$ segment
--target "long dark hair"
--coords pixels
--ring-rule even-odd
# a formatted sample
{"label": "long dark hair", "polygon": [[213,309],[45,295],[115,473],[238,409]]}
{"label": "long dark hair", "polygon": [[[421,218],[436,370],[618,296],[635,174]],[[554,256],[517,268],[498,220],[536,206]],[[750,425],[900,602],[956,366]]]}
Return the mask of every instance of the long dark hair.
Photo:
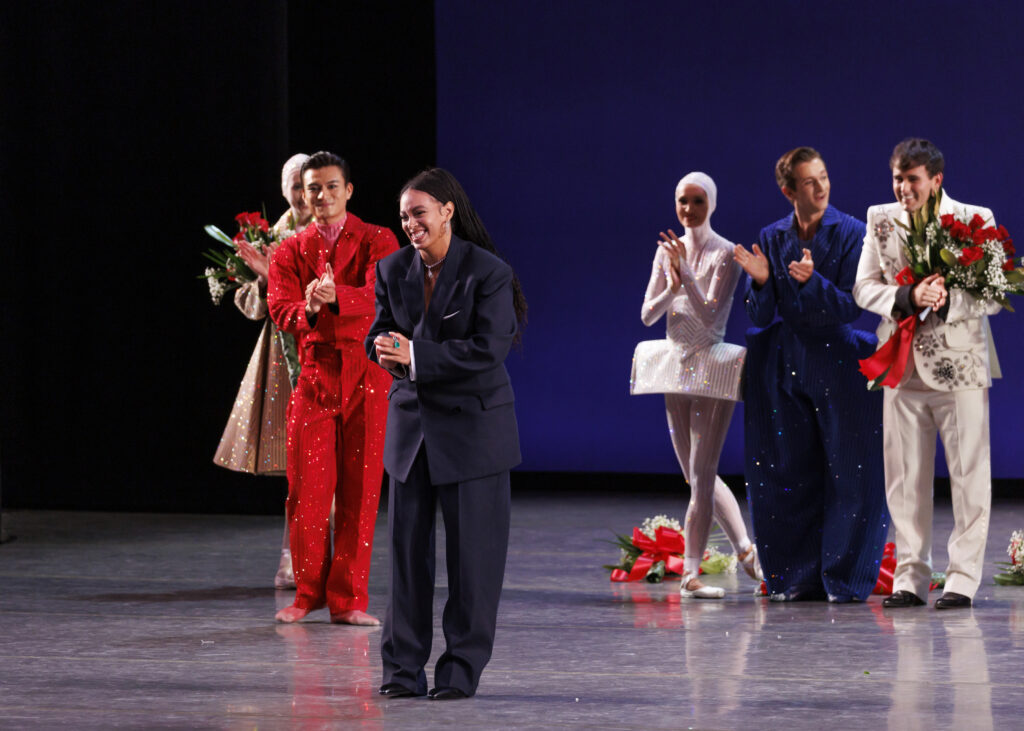
{"label": "long dark hair", "polygon": [[[502,259],[484,225],[469,200],[463,188],[451,173],[441,168],[433,167],[425,170],[414,177],[403,186],[400,195],[411,189],[427,193],[443,204],[450,202],[454,205],[454,214],[452,220],[452,232],[457,236],[476,245]],[[521,326],[526,324],[528,306],[518,278],[513,272],[513,301],[516,317]],[[519,340],[518,332],[515,340]]]}

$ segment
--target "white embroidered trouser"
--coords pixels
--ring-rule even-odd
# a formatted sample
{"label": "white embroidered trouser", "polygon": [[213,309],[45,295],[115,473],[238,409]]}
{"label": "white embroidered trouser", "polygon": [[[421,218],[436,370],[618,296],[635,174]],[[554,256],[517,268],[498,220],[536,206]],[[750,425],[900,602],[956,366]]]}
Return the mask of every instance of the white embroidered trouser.
{"label": "white embroidered trouser", "polygon": [[718,462],[735,405],[732,401],[666,393],[666,408],[669,430],[677,458],[691,489],[691,497],[684,522],[685,556],[689,559],[702,557],[707,543],[713,517],[721,527],[736,550],[743,551],[750,543],[737,500],[726,484],[716,475]]}
{"label": "white embroidered trouser", "polygon": [[991,476],[988,389],[974,389],[948,392],[931,389],[914,373],[906,384],[895,389],[886,388],[883,402],[884,457],[887,500],[895,532],[897,562],[893,588],[912,592],[921,598],[927,598],[932,568],[931,561],[934,469],[937,434],[942,438],[950,477],[954,525],[947,545],[949,558],[945,590],[973,598],[981,581],[991,499]]}

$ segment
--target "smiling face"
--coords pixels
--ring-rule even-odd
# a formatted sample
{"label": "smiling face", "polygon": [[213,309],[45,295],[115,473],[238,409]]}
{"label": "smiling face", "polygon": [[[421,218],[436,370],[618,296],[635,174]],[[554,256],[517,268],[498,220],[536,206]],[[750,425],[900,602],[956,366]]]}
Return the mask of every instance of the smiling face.
{"label": "smiling face", "polygon": [[687,228],[696,228],[703,224],[707,219],[709,207],[708,196],[702,187],[694,184],[686,184],[676,202],[677,217],[682,225]]}
{"label": "smiling face", "polygon": [[318,222],[325,224],[334,224],[344,219],[347,211],[347,203],[353,192],[352,184],[346,182],[341,167],[331,165],[323,168],[307,169],[303,177],[305,202],[311,209]]}
{"label": "smiling face", "polygon": [[282,180],[282,193],[288,204],[298,225],[305,225],[312,214],[304,196],[304,188],[299,169],[294,169],[288,178]]}
{"label": "smiling face", "polygon": [[893,189],[896,198],[905,211],[912,213],[926,204],[932,194],[937,192],[941,186],[944,173],[940,172],[930,177],[924,164],[902,170],[896,167],[893,168]]}
{"label": "smiling face", "polygon": [[445,255],[451,235],[449,223],[454,213],[454,206],[450,201],[443,204],[431,195],[415,189],[409,189],[402,193],[400,201],[400,216],[402,227],[410,242],[422,255],[426,253],[431,258],[437,259]]}
{"label": "smiling face", "polygon": [[783,187],[783,194],[793,203],[799,218],[812,218],[822,215],[829,205],[830,183],[824,162],[819,157],[811,160],[797,164],[793,169],[794,188]]}

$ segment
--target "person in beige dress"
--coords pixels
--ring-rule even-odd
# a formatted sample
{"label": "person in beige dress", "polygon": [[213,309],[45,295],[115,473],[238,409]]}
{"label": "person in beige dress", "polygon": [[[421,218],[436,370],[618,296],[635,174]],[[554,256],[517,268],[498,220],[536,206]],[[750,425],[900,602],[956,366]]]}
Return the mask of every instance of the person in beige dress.
{"label": "person in beige dress", "polygon": [[[237,471],[260,475],[284,475],[286,460],[286,411],[292,388],[298,375],[298,363],[294,338],[278,330],[268,315],[266,296],[269,271],[269,252],[262,253],[243,241],[239,246],[239,255],[258,277],[235,290],[235,304],[245,317],[263,324],[214,458],[215,464]],[[311,220],[311,212],[302,195],[301,165],[309,156],[298,153],[287,160],[282,169],[282,194],[290,206],[272,228],[276,240],[282,241],[305,228]],[[274,586],[280,589],[295,588],[286,519],[278,570],[274,579]]]}

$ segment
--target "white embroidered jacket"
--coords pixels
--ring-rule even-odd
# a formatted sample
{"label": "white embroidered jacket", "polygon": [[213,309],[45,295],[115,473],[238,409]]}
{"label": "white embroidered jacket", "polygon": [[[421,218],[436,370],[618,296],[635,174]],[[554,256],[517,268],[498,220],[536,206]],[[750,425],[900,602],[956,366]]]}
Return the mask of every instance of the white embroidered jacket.
{"label": "white embroidered jacket", "polygon": [[[987,316],[999,311],[1001,305],[989,300],[981,300],[959,289],[949,289],[949,306],[945,321],[932,311],[917,327],[910,358],[901,385],[907,381],[914,368],[926,385],[935,390],[954,391],[991,386],[990,339]],[[882,317],[877,333],[880,348],[886,343],[895,330],[897,322],[893,313],[898,285],[896,277],[909,263],[904,254],[904,231],[895,221],[909,225],[909,217],[900,204],[894,202],[870,207],[866,217],[866,233],[853,293],[857,305]],[[940,215],[951,213],[960,218],[981,214],[987,225],[996,225],[990,209],[957,202],[944,192],[940,206]]]}

